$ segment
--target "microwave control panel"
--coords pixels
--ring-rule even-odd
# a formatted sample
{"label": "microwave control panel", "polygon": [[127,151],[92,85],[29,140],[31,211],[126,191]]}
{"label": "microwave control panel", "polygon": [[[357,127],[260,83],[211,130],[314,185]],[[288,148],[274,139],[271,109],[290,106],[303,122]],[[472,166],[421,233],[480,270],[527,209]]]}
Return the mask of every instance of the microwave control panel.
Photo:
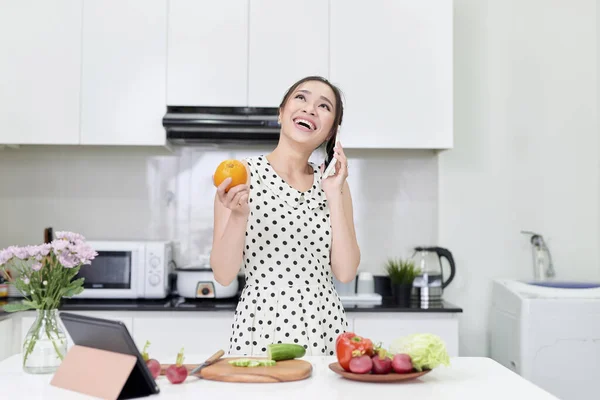
{"label": "microwave control panel", "polygon": [[164,298],[168,293],[168,285],[169,267],[171,263],[171,256],[172,252],[170,244],[161,242],[153,243],[151,242],[146,244],[145,263],[145,279],[146,281],[144,297],[149,298]]}

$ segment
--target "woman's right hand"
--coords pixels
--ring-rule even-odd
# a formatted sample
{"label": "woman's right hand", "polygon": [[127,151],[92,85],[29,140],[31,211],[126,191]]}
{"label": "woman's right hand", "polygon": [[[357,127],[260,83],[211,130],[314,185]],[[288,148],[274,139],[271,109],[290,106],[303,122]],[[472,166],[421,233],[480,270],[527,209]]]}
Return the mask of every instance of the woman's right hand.
{"label": "woman's right hand", "polygon": [[245,184],[240,184],[233,187],[226,192],[224,191],[231,182],[231,178],[226,178],[217,188],[217,194],[219,199],[223,206],[231,210],[231,212],[241,216],[248,216],[249,212],[248,197],[249,199],[249,185]]}

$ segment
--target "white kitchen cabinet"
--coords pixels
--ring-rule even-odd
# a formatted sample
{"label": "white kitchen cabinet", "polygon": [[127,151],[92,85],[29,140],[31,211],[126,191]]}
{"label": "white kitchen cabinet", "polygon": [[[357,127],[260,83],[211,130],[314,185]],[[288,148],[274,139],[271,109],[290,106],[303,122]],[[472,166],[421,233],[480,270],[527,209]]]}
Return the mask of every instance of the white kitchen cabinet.
{"label": "white kitchen cabinet", "polygon": [[422,313],[349,313],[352,325],[352,330],[358,335],[370,338],[374,343],[381,342],[384,347],[389,347],[393,340],[403,336],[418,333],[430,333],[438,335],[445,343],[448,352],[451,357],[458,356],[459,347],[458,334],[458,314],[450,313],[433,313],[426,312]]}
{"label": "white kitchen cabinet", "polygon": [[[108,310],[106,311],[67,311],[77,314],[125,322],[124,323],[141,353],[146,341],[150,341],[149,355],[163,363],[173,363],[178,352],[183,348],[185,354],[212,354],[220,349],[227,353],[229,349],[229,340],[234,319],[234,310],[210,311],[130,311]],[[441,313],[417,312],[413,313],[393,312],[386,313],[372,312],[348,312],[349,330],[387,346],[396,338],[415,333],[433,333],[438,335],[445,341],[450,356],[458,356],[458,313]],[[12,352],[7,342],[0,342],[0,357],[3,353],[11,355],[21,352],[25,336],[35,320],[35,312],[27,311],[14,314],[7,320],[0,321],[0,338],[7,332],[12,332]],[[74,344],[66,331],[69,348]],[[13,326],[3,324],[9,321]],[[200,360],[187,360],[194,363]]]}
{"label": "white kitchen cabinet", "polygon": [[166,140],[162,119],[166,109],[167,15],[167,0],[85,0],[83,12],[83,40],[81,118],[81,145],[164,145]]}
{"label": "white kitchen cabinet", "polygon": [[12,318],[8,317],[5,319],[0,321],[0,361],[5,359],[14,354],[13,351],[13,323]]}
{"label": "white kitchen cabinet", "polygon": [[193,0],[170,0],[168,18],[168,54],[167,99],[168,105],[221,106],[243,106],[247,105],[248,71],[248,0],[227,0],[210,2]]}
{"label": "white kitchen cabinet", "polygon": [[0,144],[79,144],[80,81],[81,56],[82,2],[78,0],[0,0],[0,74],[2,78],[0,84]]}
{"label": "white kitchen cabinet", "polygon": [[309,75],[320,75],[328,78],[329,72],[329,25],[328,2],[320,0],[306,0],[299,2],[293,2],[277,0],[250,0],[249,21],[248,104],[252,107],[278,107],[288,87],[298,80]]}
{"label": "white kitchen cabinet", "polygon": [[345,111],[339,139],[345,148],[419,148],[436,149],[451,148],[453,143],[453,2],[449,0],[373,0],[368,3],[342,0],[330,0],[330,79],[341,88],[345,98]]}
{"label": "white kitchen cabinet", "polygon": [[163,363],[175,362],[176,355],[183,347],[186,354],[212,354],[220,349],[228,351],[232,324],[234,317],[234,312],[218,311],[220,312],[151,312],[135,313],[133,337],[138,349],[142,349],[147,339],[151,343],[149,351],[150,355],[156,358],[160,358]]}

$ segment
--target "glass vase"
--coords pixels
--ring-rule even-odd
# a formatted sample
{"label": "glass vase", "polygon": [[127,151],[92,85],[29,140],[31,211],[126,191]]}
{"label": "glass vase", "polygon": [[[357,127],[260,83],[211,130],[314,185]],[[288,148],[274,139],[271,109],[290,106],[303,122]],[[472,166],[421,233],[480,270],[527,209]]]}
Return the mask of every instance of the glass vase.
{"label": "glass vase", "polygon": [[33,374],[49,374],[55,372],[61,363],[67,351],[67,338],[59,322],[58,309],[50,310],[37,310],[37,317],[26,335],[22,351],[23,368],[25,372]]}

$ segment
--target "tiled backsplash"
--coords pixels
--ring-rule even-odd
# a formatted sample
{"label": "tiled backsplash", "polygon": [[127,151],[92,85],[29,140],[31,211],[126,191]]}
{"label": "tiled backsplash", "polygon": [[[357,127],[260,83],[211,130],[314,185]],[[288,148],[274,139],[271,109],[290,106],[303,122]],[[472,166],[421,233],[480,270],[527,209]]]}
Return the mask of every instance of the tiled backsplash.
{"label": "tiled backsplash", "polygon": [[[68,230],[80,232],[90,239],[172,239],[178,243],[176,254],[178,265],[196,264],[200,257],[210,251],[212,236],[213,203],[215,190],[212,184],[212,173],[219,162],[226,158],[241,158],[270,152],[271,146],[238,146],[227,147],[191,147],[178,149],[175,153],[149,148],[34,146],[0,150],[0,247],[42,242],[44,228],[51,225],[56,230]],[[345,151],[349,159],[349,182],[354,202],[355,223],[362,254],[361,270],[381,274],[385,260],[390,256],[410,256],[412,246],[434,244],[437,240],[438,200],[438,160],[435,152],[423,150],[349,150]],[[318,164],[322,161],[322,154],[316,152],[311,159]]]}

